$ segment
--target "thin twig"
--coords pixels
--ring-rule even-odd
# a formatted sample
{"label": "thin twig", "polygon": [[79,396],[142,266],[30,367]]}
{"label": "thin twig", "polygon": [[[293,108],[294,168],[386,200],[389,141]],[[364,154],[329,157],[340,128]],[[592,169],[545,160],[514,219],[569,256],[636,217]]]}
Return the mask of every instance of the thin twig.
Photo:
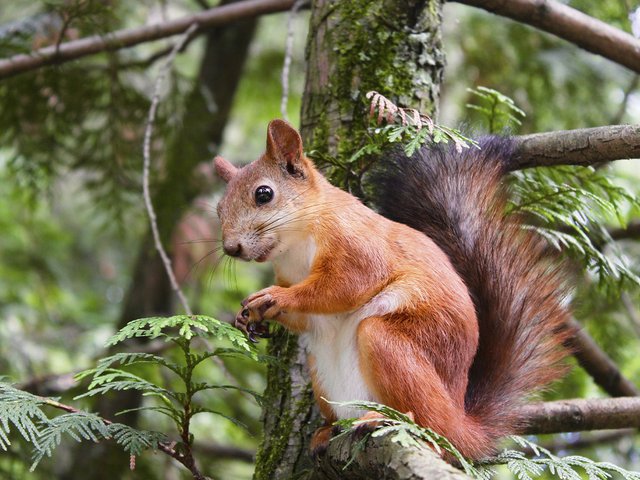
{"label": "thin twig", "polygon": [[[194,23],[186,30],[176,43],[161,69],[160,73],[156,81],[145,132],[143,151],[144,160],[143,167],[143,192],[144,200],[150,222],[155,246],[161,258],[173,290],[176,294],[186,314],[194,315],[184,294],[178,283],[174,273],[171,260],[163,247],[158,228],[156,214],[152,203],[149,184],[150,158],[150,147],[154,121],[160,98],[160,88],[174,61],[177,54],[189,40],[194,32],[198,29],[198,25]],[[219,357],[213,357],[213,360],[220,369],[225,377],[237,384],[235,377],[229,372],[224,363]],[[208,349],[212,351],[211,345],[204,341]]]}
{"label": "thin twig", "polygon": [[294,20],[297,13],[308,0],[296,0],[289,13],[287,24],[287,35],[285,49],[284,61],[281,80],[282,80],[282,93],[280,109],[282,118],[288,121],[287,109],[289,90],[289,74],[292,57],[293,41],[294,34],[293,27]]}
{"label": "thin twig", "polygon": [[150,147],[154,121],[160,98],[160,88],[174,61],[177,54],[193,32],[197,30],[198,26],[195,22],[186,30],[176,43],[168,58],[167,58],[155,83],[153,95],[146,126],[144,139],[143,150],[144,161],[143,166],[143,195],[153,235],[155,246],[162,260],[173,290],[177,295],[187,315],[193,315],[190,307],[174,275],[171,261],[166,252],[162,244],[157,224],[157,218],[152,203],[149,184],[150,158]]}
{"label": "thin twig", "polygon": [[624,95],[617,112],[612,119],[611,124],[617,124],[621,123],[623,119],[627,109],[629,101],[634,91],[637,89],[640,82],[640,75],[634,75],[630,83],[624,92]]}

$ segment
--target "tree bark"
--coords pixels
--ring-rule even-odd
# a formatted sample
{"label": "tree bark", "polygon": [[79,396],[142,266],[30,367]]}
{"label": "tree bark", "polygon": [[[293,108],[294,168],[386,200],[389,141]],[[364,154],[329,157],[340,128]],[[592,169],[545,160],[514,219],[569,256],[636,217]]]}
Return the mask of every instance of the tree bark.
{"label": "tree bark", "polygon": [[453,0],[461,3],[474,6],[502,16],[508,17],[550,33],[568,41],[587,51],[600,55],[634,71],[640,73],[640,41],[630,34],[587,15],[582,12],[557,1],[550,0]]}
{"label": "tree bark", "polygon": [[587,166],[616,160],[640,157],[640,126],[634,125],[614,125],[608,126],[564,131],[548,132],[514,137],[517,146],[511,165],[512,170],[521,169],[531,167],[565,165],[578,165]]}
{"label": "tree bark", "polygon": [[[207,42],[198,79],[187,101],[186,114],[181,130],[175,134],[173,143],[168,147],[165,160],[166,172],[164,179],[155,189],[153,201],[158,219],[158,225],[165,244],[172,230],[183,214],[200,192],[192,180],[193,170],[202,162],[209,162],[221,141],[230,112],[235,91],[238,84],[257,22],[254,18],[226,27],[213,29],[207,33]],[[118,329],[133,319],[157,315],[170,315],[174,312],[173,293],[161,260],[154,247],[151,235],[147,234],[141,243],[129,290],[126,294]],[[92,471],[92,480],[108,480],[119,477],[121,472],[129,468],[129,456],[110,441],[96,445],[90,449],[81,445],[82,453],[73,454],[75,462],[70,471],[60,475],[60,480],[71,480],[86,478],[87,471]],[[138,421],[136,412],[115,418],[116,412],[140,406],[141,398],[137,392],[121,392],[123,394],[98,401],[97,410],[102,416],[133,425]],[[207,107],[212,103],[210,97],[217,108],[213,113]],[[207,96],[202,90],[208,90]]]}
{"label": "tree bark", "polygon": [[368,439],[361,450],[354,444],[360,440],[350,435],[334,439],[331,443],[326,453],[316,461],[311,480],[341,480],[345,479],[356,480],[369,480],[373,478],[378,478],[388,480],[471,480],[468,475],[444,461],[429,447],[409,449],[400,447],[398,443],[394,442],[390,435]]}
{"label": "tree bark", "polygon": [[[307,151],[317,150],[332,156],[356,152],[365,136],[369,106],[364,94],[375,89],[401,106],[417,108],[433,114],[436,108],[444,62],[441,41],[441,0],[315,0],[312,9],[307,47],[307,71],[301,118],[301,129]],[[317,424],[319,416],[311,396],[304,345],[290,333],[276,336],[270,343],[270,352],[278,357],[281,363],[280,368],[269,368],[268,387],[265,397],[265,438],[258,454],[255,478],[260,480],[296,478],[312,467],[308,451],[310,435]],[[335,183],[350,187],[358,184],[353,177],[329,170],[329,177]],[[362,476],[348,478],[372,478],[376,472],[363,470]],[[314,478],[324,478],[320,469]]]}
{"label": "tree bark", "polygon": [[529,424],[524,433],[539,434],[584,431],[604,429],[629,428],[640,428],[640,397],[619,397],[614,399],[581,399],[565,400],[531,404],[522,408],[521,415]]}

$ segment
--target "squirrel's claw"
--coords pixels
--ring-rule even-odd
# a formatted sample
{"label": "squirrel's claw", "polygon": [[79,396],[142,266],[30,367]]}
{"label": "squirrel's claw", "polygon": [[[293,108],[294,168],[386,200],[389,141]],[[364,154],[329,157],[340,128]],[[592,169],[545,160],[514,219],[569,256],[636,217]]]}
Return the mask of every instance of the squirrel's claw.
{"label": "squirrel's claw", "polygon": [[270,338],[269,325],[265,323],[264,324],[262,319],[252,318],[251,311],[247,308],[243,308],[236,316],[234,324],[236,328],[237,328],[245,333],[250,341],[254,343],[258,343],[260,338]]}

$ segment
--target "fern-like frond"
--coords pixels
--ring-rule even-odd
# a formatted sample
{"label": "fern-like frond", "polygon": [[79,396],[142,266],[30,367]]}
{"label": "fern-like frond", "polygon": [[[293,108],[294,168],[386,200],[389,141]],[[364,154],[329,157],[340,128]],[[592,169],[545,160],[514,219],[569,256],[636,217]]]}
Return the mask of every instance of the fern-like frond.
{"label": "fern-like frond", "polygon": [[63,434],[67,434],[76,441],[89,440],[94,442],[98,442],[102,439],[110,438],[107,425],[103,419],[94,414],[86,412],[77,412],[60,415],[50,420],[43,421],[39,442],[35,447],[34,451],[33,460],[30,470],[33,471],[43,458],[46,456],[50,457],[56,447],[60,444]]}
{"label": "fern-like frond", "polygon": [[46,404],[46,400],[41,397],[17,389],[9,383],[0,382],[0,448],[6,451],[8,447],[11,443],[8,437],[12,425],[20,433],[25,440],[31,443],[35,446],[39,446],[39,440],[41,433],[38,425],[48,420],[47,416],[41,411],[41,407]]}
{"label": "fern-like frond", "polygon": [[[406,154],[410,157],[418,148],[427,143],[437,144],[452,142],[458,151],[471,146],[477,146],[476,142],[462,134],[459,130],[437,124],[427,115],[414,109],[399,107],[378,92],[371,91],[366,94],[366,98],[370,100],[370,118],[376,117],[376,123],[379,127],[372,130],[374,135],[383,140],[381,145],[373,144],[373,151],[365,153],[379,152],[385,144],[402,143]],[[366,148],[371,149],[372,146],[366,146],[357,153],[364,153]],[[386,126],[380,126],[384,120]]]}
{"label": "fern-like frond", "polygon": [[513,100],[509,97],[496,90],[482,86],[479,86],[473,89],[467,89],[468,92],[478,98],[479,104],[469,103],[465,106],[470,110],[478,112],[488,123],[488,129],[490,133],[498,133],[505,130],[522,124],[521,119],[526,116],[525,112],[517,106]]}
{"label": "fern-like frond", "polygon": [[[374,431],[372,437],[391,435],[391,440],[406,448],[424,448],[429,444],[438,454],[444,450],[456,458],[467,474],[482,480],[488,480],[487,473],[478,469],[461,454],[451,443],[448,439],[428,428],[422,427],[417,424],[406,415],[386,405],[365,401],[335,402],[327,401],[330,403],[359,410],[375,411],[385,416],[384,426]],[[340,436],[347,434],[352,428],[367,421],[355,418],[349,419],[339,420],[336,424],[342,426],[344,431]]]}
{"label": "fern-like frond", "polygon": [[498,455],[492,464],[505,464],[519,479],[528,480],[542,475],[546,469],[556,477],[562,480],[583,480],[585,473],[589,480],[603,480],[611,478],[614,473],[619,475],[626,480],[640,480],[640,472],[630,472],[608,462],[597,462],[581,456],[574,456],[559,457],[553,454],[548,450],[522,437],[514,436],[512,438],[520,447],[530,449],[536,457],[532,459],[527,458],[524,453],[516,450],[505,450]]}
{"label": "fern-like frond", "polygon": [[[171,398],[176,398],[176,393],[167,389],[158,386],[132,373],[122,370],[110,368],[102,369],[102,373],[94,375],[87,392],[75,397],[75,399],[98,395],[102,395],[112,391],[118,391],[135,390],[143,392],[144,395],[152,395],[160,397],[168,401]],[[88,370],[82,373],[92,374],[92,370]]]}
{"label": "fern-like frond", "polygon": [[524,214],[532,220],[528,228],[532,228],[545,238],[555,248],[566,252],[580,263],[586,271],[595,276],[605,292],[612,294],[619,291],[624,284],[640,285],[640,278],[629,266],[629,262],[616,250],[607,230],[608,225],[624,225],[626,213],[630,207],[638,205],[638,200],[624,188],[613,183],[599,171],[589,167],[556,167],[529,169],[513,173],[512,196],[508,209],[510,213]]}
{"label": "fern-like frond", "polygon": [[114,345],[128,339],[138,337],[154,338],[163,337],[168,340],[174,339],[175,335],[169,334],[168,330],[177,329],[179,337],[189,340],[195,335],[206,336],[229,341],[237,348],[245,351],[251,356],[255,358],[255,349],[241,331],[228,324],[204,315],[177,315],[169,317],[154,317],[132,320],[108,341],[108,345]]}
{"label": "fern-like frond", "polygon": [[166,436],[162,433],[153,431],[139,430],[123,424],[117,423],[113,423],[108,426],[109,435],[130,455],[139,456],[143,451],[151,449],[157,451],[158,444],[166,440]]}

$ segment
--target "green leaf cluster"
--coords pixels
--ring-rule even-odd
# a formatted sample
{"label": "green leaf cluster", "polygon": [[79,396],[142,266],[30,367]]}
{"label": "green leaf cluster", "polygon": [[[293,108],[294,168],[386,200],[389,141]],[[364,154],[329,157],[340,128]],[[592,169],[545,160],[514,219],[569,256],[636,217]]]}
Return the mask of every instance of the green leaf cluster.
{"label": "green leaf cluster", "polygon": [[546,167],[519,171],[512,174],[512,196],[507,210],[511,214],[524,215],[528,222],[527,228],[533,229],[545,238],[553,248],[566,253],[591,277],[595,279],[603,292],[612,295],[618,295],[622,289],[640,285],[640,279],[622,252],[617,250],[608,231],[611,227],[625,227],[628,212],[639,205],[638,200],[628,189],[615,183],[599,169],[591,167]]}
{"label": "green leaf cluster", "polygon": [[489,133],[498,133],[509,129],[515,131],[514,127],[523,125],[521,119],[526,116],[525,112],[515,105],[514,100],[494,89],[481,86],[472,89],[468,87],[467,91],[477,97],[478,103],[467,103],[466,107],[479,113],[486,120]]}
{"label": "green leaf cluster", "polygon": [[[196,414],[207,413],[220,416],[240,426],[245,426],[228,414],[198,404],[193,397],[198,393],[209,390],[238,390],[250,395],[260,404],[261,396],[249,389],[236,385],[220,385],[197,380],[194,370],[208,359],[229,356],[243,356],[257,361],[259,357],[252,344],[236,329],[211,317],[200,315],[178,315],[171,317],[156,317],[133,320],[110,339],[108,344],[113,345],[134,338],[161,338],[178,346],[182,356],[178,362],[168,357],[144,352],[122,352],[101,359],[96,367],[77,374],[77,380],[91,379],[87,392],[76,397],[80,398],[105,395],[111,392],[134,390],[154,399],[155,403],[119,413],[135,411],[151,411],[167,416],[175,425],[181,439],[178,448],[189,451],[194,440],[189,428],[192,419]],[[133,457],[139,455],[145,450],[158,448],[159,443],[166,439],[166,434],[136,429],[126,425],[108,421],[94,414],[63,405],[56,400],[35,395],[17,389],[4,381],[0,386],[0,448],[6,450],[10,443],[9,434],[13,426],[34,449],[32,471],[45,456],[50,456],[66,434],[77,441],[88,440],[95,442],[112,438]],[[142,364],[171,371],[182,383],[182,390],[162,385],[125,369]],[[192,341],[208,337],[232,345],[208,349],[203,352],[192,350]],[[51,419],[41,410],[47,406],[69,411]]]}
{"label": "green leaf cluster", "polygon": [[61,442],[64,434],[79,442],[85,440],[96,442],[113,438],[129,455],[139,455],[146,449],[157,449],[159,442],[164,441],[166,435],[157,432],[135,429],[123,424],[108,422],[95,414],[78,410],[50,418],[41,410],[46,406],[59,407],[59,403],[53,399],[38,396],[18,389],[6,382],[0,382],[0,448],[6,451],[11,443],[9,435],[13,426],[33,448],[31,471],[33,471],[45,456],[51,456],[54,450]]}
{"label": "green leaf cluster", "polygon": [[640,472],[634,472],[628,471],[608,462],[595,462],[587,458],[575,455],[562,457],[556,456],[546,449],[522,437],[513,436],[512,438],[520,447],[531,450],[536,457],[528,459],[523,452],[509,449],[501,452],[496,458],[491,460],[490,464],[505,464],[510,471],[520,480],[531,480],[535,477],[540,477],[547,469],[554,477],[564,480],[583,480],[585,475],[590,480],[605,480],[611,478],[616,474],[627,480],[640,480]]}
{"label": "green leaf cluster", "polygon": [[[371,411],[379,413],[386,417],[382,426],[374,430],[370,435],[374,438],[389,435],[392,441],[397,443],[404,448],[431,448],[439,454],[446,452],[453,456],[460,464],[467,474],[480,479],[488,478],[485,474],[465,458],[451,443],[448,439],[429,428],[421,427],[405,414],[385,405],[366,401],[352,401],[348,402],[328,402],[338,405],[355,409]],[[355,418],[338,420],[335,424],[343,428],[343,432],[334,438],[346,435],[355,427],[368,421]],[[356,449],[363,448],[367,437],[355,445]]]}

